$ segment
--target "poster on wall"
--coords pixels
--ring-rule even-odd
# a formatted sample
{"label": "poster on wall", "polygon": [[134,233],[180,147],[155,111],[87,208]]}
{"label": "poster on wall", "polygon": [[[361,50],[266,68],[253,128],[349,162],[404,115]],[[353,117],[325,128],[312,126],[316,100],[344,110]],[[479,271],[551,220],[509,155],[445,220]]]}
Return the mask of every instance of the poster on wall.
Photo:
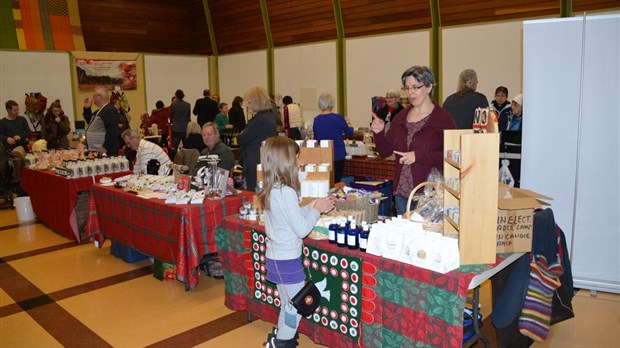
{"label": "poster on wall", "polygon": [[97,87],[104,86],[113,89],[118,86],[123,90],[133,90],[137,89],[137,80],[136,61],[116,60],[90,59],[84,59],[76,58],[75,61],[79,90],[92,90]]}

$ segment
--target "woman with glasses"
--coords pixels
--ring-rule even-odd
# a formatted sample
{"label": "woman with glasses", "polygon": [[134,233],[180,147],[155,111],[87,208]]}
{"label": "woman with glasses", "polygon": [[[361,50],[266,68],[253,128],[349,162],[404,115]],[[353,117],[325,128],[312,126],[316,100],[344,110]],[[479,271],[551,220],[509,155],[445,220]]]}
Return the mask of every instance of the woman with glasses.
{"label": "woman with glasses", "polygon": [[407,210],[406,203],[409,195],[415,186],[426,180],[432,168],[442,170],[443,152],[443,133],[445,129],[452,129],[456,127],[454,120],[449,113],[444,110],[431,99],[435,84],[433,72],[427,67],[421,66],[413,66],[405,71],[401,77],[402,84],[410,102],[409,106],[403,110],[394,118],[389,129],[385,131],[385,121],[373,115],[373,121],[371,125],[378,153],[383,157],[387,157],[394,153],[397,161],[394,182],[394,191],[397,214],[402,214]]}
{"label": "woman with glasses", "polygon": [[386,93],[385,97],[386,101],[386,105],[378,110],[377,109],[376,116],[377,116],[386,122],[391,122],[398,113],[404,109],[400,102],[400,89],[389,89]]}

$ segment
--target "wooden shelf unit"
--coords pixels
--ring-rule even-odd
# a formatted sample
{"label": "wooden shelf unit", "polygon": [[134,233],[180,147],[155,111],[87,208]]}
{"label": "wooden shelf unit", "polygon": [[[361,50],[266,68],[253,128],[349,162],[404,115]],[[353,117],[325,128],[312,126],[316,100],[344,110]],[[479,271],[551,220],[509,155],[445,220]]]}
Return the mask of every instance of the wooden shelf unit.
{"label": "wooden shelf unit", "polygon": [[444,157],[444,179],[455,178],[460,178],[460,192],[447,188],[444,191],[444,207],[459,206],[459,219],[458,223],[444,215],[444,235],[457,235],[459,240],[460,265],[488,263],[493,263],[496,259],[496,242],[498,187],[499,137],[498,133],[490,133],[474,134],[472,130],[444,130],[444,150],[460,150],[460,163]]}

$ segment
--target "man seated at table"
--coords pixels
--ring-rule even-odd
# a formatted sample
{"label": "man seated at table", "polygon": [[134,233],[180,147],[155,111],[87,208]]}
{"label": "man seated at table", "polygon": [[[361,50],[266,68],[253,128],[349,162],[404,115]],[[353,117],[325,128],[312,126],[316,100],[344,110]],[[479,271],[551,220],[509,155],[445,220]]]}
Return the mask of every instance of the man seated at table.
{"label": "man seated at table", "polygon": [[[201,156],[208,155],[218,155],[219,157],[218,167],[226,170],[231,171],[235,163],[235,157],[231,149],[222,142],[221,143],[218,127],[214,122],[207,122],[202,127],[201,133],[203,141],[206,146],[200,153]],[[201,168],[207,165],[207,161],[199,161],[193,171],[192,176],[195,176]]]}
{"label": "man seated at table", "polygon": [[[163,175],[168,175],[170,172],[169,164],[171,164],[169,157],[159,145],[142,139],[141,135],[134,129],[127,129],[122,134],[122,139],[128,147],[137,152],[136,157],[136,161],[134,167],[134,173],[138,174],[143,173]],[[159,163],[159,168],[156,173],[149,173],[147,169],[149,162],[154,160]]]}
{"label": "man seated at table", "polygon": [[0,141],[8,152],[8,156],[13,164],[13,182],[19,182],[21,175],[21,171],[23,167],[28,141],[28,137],[30,133],[28,122],[25,117],[19,115],[19,104],[11,99],[5,103],[7,114],[5,118],[0,119]]}

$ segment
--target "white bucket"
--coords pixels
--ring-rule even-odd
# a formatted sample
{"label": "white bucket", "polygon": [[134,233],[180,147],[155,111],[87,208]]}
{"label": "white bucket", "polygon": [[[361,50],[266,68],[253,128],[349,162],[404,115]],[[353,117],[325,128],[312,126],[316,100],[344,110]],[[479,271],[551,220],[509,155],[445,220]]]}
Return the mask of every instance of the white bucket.
{"label": "white bucket", "polygon": [[35,215],[31,204],[31,200],[29,196],[23,197],[18,197],[14,199],[14,202],[17,214],[18,220],[21,222],[27,222],[35,220],[36,216]]}

